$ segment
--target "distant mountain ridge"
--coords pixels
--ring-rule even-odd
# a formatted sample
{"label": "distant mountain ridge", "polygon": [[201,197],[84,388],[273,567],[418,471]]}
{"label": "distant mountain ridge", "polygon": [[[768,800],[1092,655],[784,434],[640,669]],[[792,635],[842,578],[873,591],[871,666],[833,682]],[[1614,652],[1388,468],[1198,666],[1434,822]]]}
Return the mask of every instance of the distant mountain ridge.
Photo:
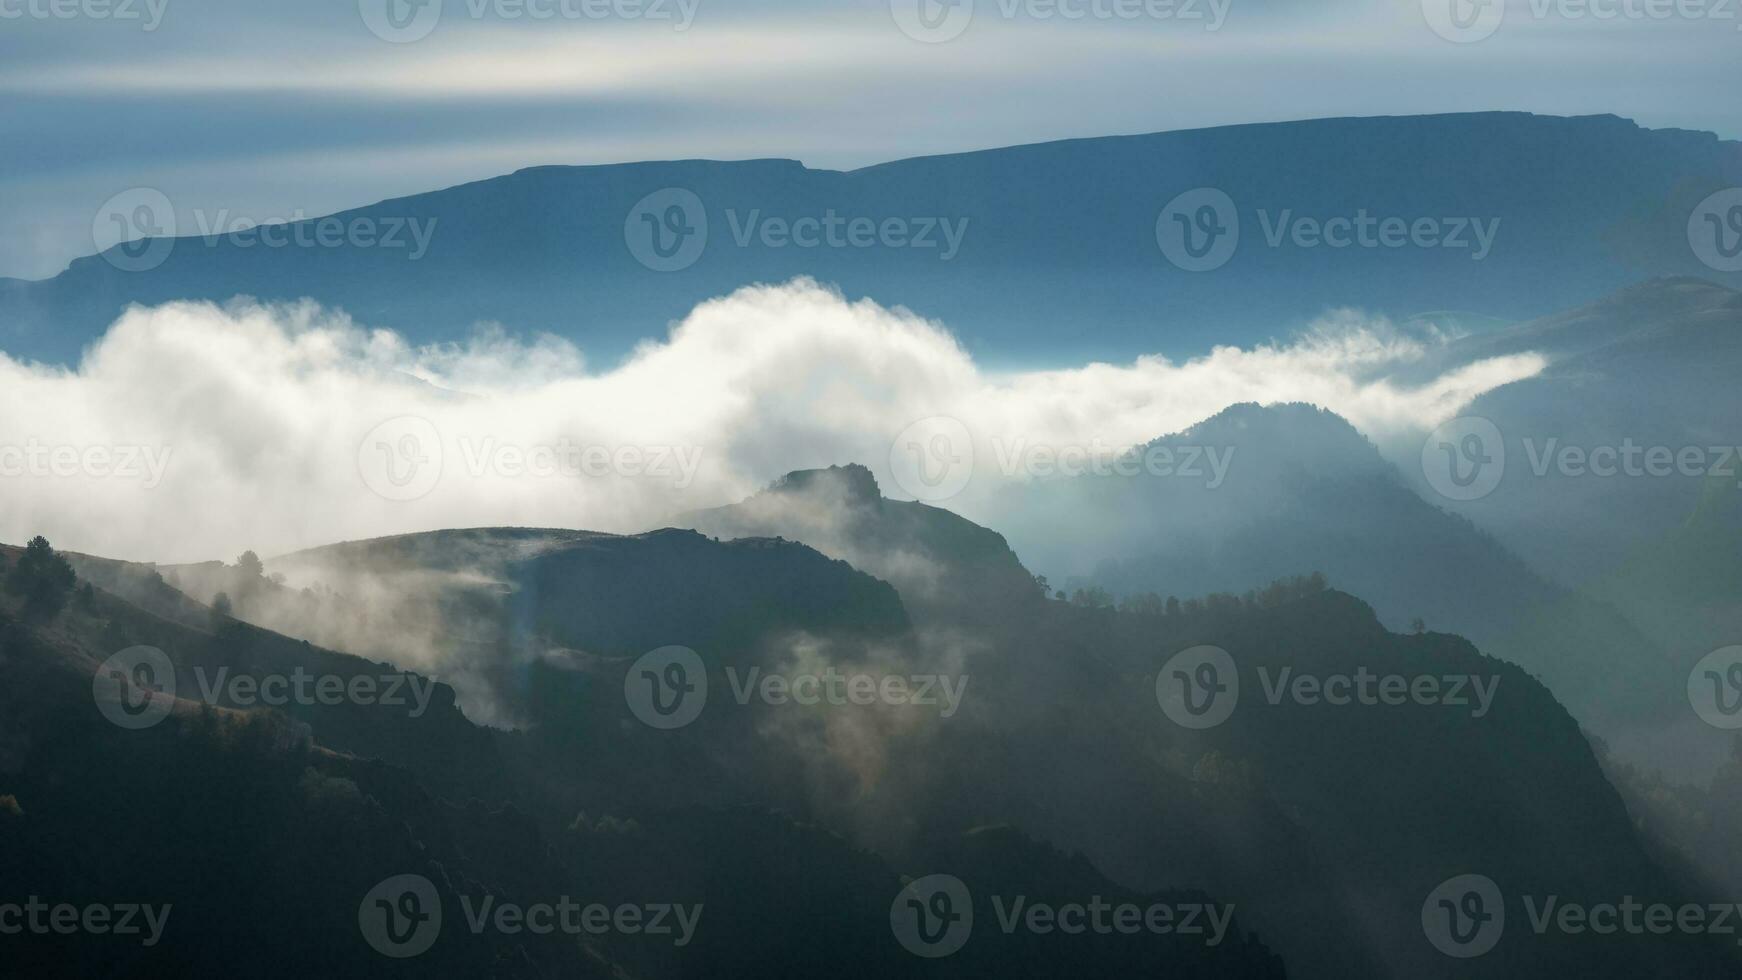
{"label": "distant mountain ridge", "polygon": [[1419,370],[1432,373],[1484,358],[1531,350],[1549,358],[1542,373],[1483,393],[1459,413],[1492,422],[1504,442],[1504,476],[1490,493],[1468,502],[1447,501],[1423,487],[1429,497],[1475,521],[1556,580],[1576,585],[1601,575],[1680,525],[1710,490],[1701,474],[1635,472],[1605,477],[1579,469],[1564,472],[1556,457],[1564,448],[1587,454],[1601,447],[1659,447],[1672,458],[1685,449],[1697,451],[1698,466],[1731,471],[1732,493],[1742,473],[1742,462],[1724,457],[1742,443],[1735,425],[1742,408],[1742,293],[1703,278],[1668,277],[1641,283],[1563,313],[1459,341],[1434,354]]}
{"label": "distant mountain ridge", "polygon": [[[461,338],[479,321],[567,336],[607,364],[703,301],[748,284],[808,276],[943,321],[978,355],[1026,363],[1070,356],[1121,359],[1144,353],[1193,354],[1220,342],[1247,345],[1286,333],[1328,308],[1355,306],[1404,318],[1426,310],[1465,309],[1513,321],[1544,315],[1651,275],[1699,274],[1742,285],[1700,264],[1686,239],[1689,215],[1711,192],[1742,184],[1742,145],[1704,133],[1646,129],[1614,116],[1559,118],[1512,112],[1330,119],[1064,141],[898,161],[849,172],[815,170],[789,160],[654,162],[603,166],[543,167],[342,212],[339,219],[417,220],[432,228],[426,254],[381,247],[268,247],[185,235],[156,269],[129,273],[94,255],[41,282],[0,281],[0,349],[12,355],[68,363],[129,304],[251,296],[266,300],[312,299],[423,343]],[[1286,225],[1298,219],[1354,218],[1363,210],[1374,219],[1499,222],[1489,255],[1456,248],[1300,247]],[[1168,262],[1157,242],[1158,217],[1179,195],[1207,186],[1227,193],[1238,215],[1242,238],[1230,262],[1212,271],[1189,272]],[[647,201],[649,220],[679,217],[686,236],[708,227],[705,247],[685,268],[659,273],[636,259],[625,239],[637,205]],[[807,247],[767,232],[770,222],[830,219],[902,223],[901,247]],[[935,232],[931,248],[907,244],[946,221],[961,232],[953,255]],[[667,188],[692,192],[700,213],[670,214]]]}
{"label": "distant mountain ridge", "polygon": [[1636,683],[1629,678],[1672,679],[1675,668],[1662,643],[1642,634],[1614,606],[1551,582],[1477,524],[1424,498],[1363,434],[1333,412],[1302,404],[1239,404],[1152,446],[1215,446],[1232,454],[1226,480],[1214,490],[1195,480],[1087,475],[1012,486],[998,498],[992,523],[1014,528],[1011,539],[1027,561],[1065,587],[1098,586],[1113,600],[1152,593],[1157,601],[1216,593],[1242,594],[1283,578],[1320,571],[1336,587],[1364,597],[1389,628],[1454,632],[1540,676],[1582,722],[1603,733],[1655,722],[1678,704],[1658,685]]}

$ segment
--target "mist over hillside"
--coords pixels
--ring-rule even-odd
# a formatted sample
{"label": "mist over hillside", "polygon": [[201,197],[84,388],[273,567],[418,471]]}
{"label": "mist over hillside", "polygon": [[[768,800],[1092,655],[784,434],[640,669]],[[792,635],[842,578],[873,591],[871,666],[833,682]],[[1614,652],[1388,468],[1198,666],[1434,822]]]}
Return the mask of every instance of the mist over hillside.
{"label": "mist over hillside", "polygon": [[[0,260],[43,270],[89,225],[91,250],[45,280],[0,279],[0,977],[979,978],[1733,977],[1742,965],[1742,148],[1724,122],[1719,10],[1401,0],[1375,4],[1205,4],[893,1],[839,6],[350,1],[278,8],[86,2],[0,6],[7,137],[21,166],[0,176]],[[1010,131],[1040,142],[915,157]]]}

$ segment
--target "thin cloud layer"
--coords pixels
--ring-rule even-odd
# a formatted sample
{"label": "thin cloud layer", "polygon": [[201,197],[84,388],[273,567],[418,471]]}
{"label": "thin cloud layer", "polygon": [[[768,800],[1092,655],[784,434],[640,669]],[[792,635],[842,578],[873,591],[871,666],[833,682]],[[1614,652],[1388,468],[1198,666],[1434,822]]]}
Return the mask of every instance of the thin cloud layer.
{"label": "thin cloud layer", "polygon": [[1337,411],[1378,441],[1431,427],[1489,388],[1537,373],[1544,363],[1533,354],[1479,362],[1421,384],[1395,384],[1388,376],[1442,343],[1348,311],[1335,314],[1292,343],[1245,350],[1227,347],[1182,363],[1160,358],[1011,375],[982,371],[944,326],[804,281],[746,288],[699,306],[663,342],[647,344],[619,368],[591,372],[573,344],[549,336],[523,342],[486,329],[465,346],[418,347],[319,306],[182,303],[130,310],[71,372],[0,359],[0,540],[18,542],[40,532],[64,547],[113,557],[168,562],[229,558],[248,548],[270,556],[324,543],[445,527],[548,526],[627,532],[654,527],[680,511],[734,501],[790,470],[850,462],[868,464],[890,496],[924,494],[891,465],[896,437],[918,420],[947,416],[972,443],[967,486],[947,504],[968,514],[1001,482],[1031,477],[999,465],[1007,445],[1121,449],[1191,425],[1238,401],[1305,401]]}

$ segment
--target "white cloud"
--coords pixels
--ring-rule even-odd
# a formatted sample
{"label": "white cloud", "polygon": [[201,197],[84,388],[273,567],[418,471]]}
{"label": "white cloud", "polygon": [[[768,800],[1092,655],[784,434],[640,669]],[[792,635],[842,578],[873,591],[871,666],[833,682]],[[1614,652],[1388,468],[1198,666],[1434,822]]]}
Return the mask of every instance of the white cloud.
{"label": "white cloud", "polygon": [[[229,558],[247,547],[268,555],[335,541],[442,527],[528,525],[634,532],[682,510],[737,500],[787,470],[858,461],[872,467],[887,493],[900,495],[888,462],[893,437],[916,419],[946,414],[960,419],[978,439],[1126,446],[1182,429],[1237,401],[1309,401],[1339,412],[1375,438],[1432,426],[1482,391],[1541,370],[1531,355],[1472,365],[1424,384],[1405,386],[1387,380],[1387,371],[1418,361],[1434,342],[1346,312],[1331,317],[1292,345],[1222,349],[1182,363],[1146,356],[1128,364],[997,375],[979,368],[943,326],[804,282],[751,287],[701,305],[661,343],[647,343],[626,364],[589,374],[572,345],[548,336],[527,344],[485,329],[468,346],[412,347],[312,304],[274,307],[177,303],[128,311],[71,371],[23,365],[0,355],[0,540],[18,542],[38,532],[68,549],[159,562]],[[412,416],[432,426],[440,442],[440,477],[427,486],[383,482],[387,466],[425,456],[420,479],[429,484],[436,455],[423,443],[402,454],[403,425],[371,433],[385,421]],[[968,511],[999,478],[991,454],[982,452],[973,491],[951,505]],[[129,447],[144,447],[137,477],[108,473]],[[581,471],[538,476],[539,463],[573,463]],[[569,447],[569,458],[538,453],[539,447]],[[168,456],[155,486],[148,464]]]}

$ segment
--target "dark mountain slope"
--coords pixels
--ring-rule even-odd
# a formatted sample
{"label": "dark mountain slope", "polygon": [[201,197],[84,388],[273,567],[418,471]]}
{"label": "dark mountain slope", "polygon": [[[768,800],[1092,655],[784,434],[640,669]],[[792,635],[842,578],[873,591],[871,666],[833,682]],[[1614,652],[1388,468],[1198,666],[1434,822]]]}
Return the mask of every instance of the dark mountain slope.
{"label": "dark mountain slope", "polygon": [[[1223,596],[1168,616],[1036,601],[1031,588],[1013,593],[974,629],[827,636],[760,629],[757,643],[698,646],[711,695],[695,723],[665,731],[637,722],[624,699],[631,654],[550,657],[528,678],[541,724],[521,733],[484,733],[502,760],[488,775],[528,818],[523,828],[466,815],[450,833],[472,860],[510,861],[567,876],[600,874],[599,860],[539,861],[532,831],[550,841],[582,811],[596,830],[605,814],[658,832],[676,811],[776,805],[913,874],[946,873],[1063,898],[1085,887],[1130,897],[1201,890],[1236,906],[1241,930],[1263,938],[1225,955],[1270,971],[1269,949],[1304,975],[1436,975],[1450,965],[1421,936],[1420,905],[1433,886],[1456,874],[1483,873],[1504,884],[1509,899],[1554,892],[1571,900],[1696,900],[1705,896],[1656,864],[1573,720],[1530,676],[1446,634],[1394,635],[1358,599],[1300,582],[1243,600]],[[1686,936],[1662,943],[1557,941],[1520,930],[1481,962],[1483,970],[1600,976],[1703,975],[1731,968],[1725,950]],[[779,859],[728,845],[734,824],[698,817],[683,848],[712,848],[701,870],[664,860],[664,837],[619,849],[642,865],[613,864],[630,881],[671,884],[680,899],[701,890],[714,903],[751,867],[832,869],[860,877],[867,865],[836,850]],[[935,672],[965,684],[957,712],[908,703],[812,704],[734,695],[733,672],[755,667],[788,675],[827,669],[909,677]],[[1475,677],[1492,699],[1460,703],[1312,704],[1266,698],[1268,677],[1283,669],[1322,678],[1367,671],[1413,678]],[[1205,642],[1228,650],[1240,675],[1241,701],[1225,724],[1200,732],[1177,726],[1157,703],[1174,653]],[[642,538],[586,538],[547,554],[610,577],[615,551],[672,549],[669,572],[681,580],[686,554],[731,555],[734,546],[671,531]],[[950,842],[975,828],[1007,823],[1087,862],[1086,866],[1015,837],[985,837],[1005,852],[958,851]],[[1022,961],[1037,955],[1020,935],[1013,944],[977,944],[943,969]],[[610,946],[609,958],[663,976],[687,954]],[[798,570],[837,566],[794,543],[770,553]],[[782,895],[841,895],[778,871]],[[735,962],[767,965],[776,954],[752,945],[718,953]],[[446,777],[456,795],[490,783],[469,766]],[[847,909],[881,906],[876,928],[886,928],[890,898],[842,897]],[[782,933],[774,948],[808,963],[816,948]],[[103,627],[69,615],[51,630],[87,635]],[[1026,884],[998,869],[1012,863],[1041,872]],[[558,608],[564,595],[541,588],[536,608]],[[550,583],[585,582],[557,564]],[[1121,963],[1130,950],[1111,948],[1104,963]],[[309,716],[317,741],[329,719]],[[378,724],[407,727],[390,713]]]}
{"label": "dark mountain slope", "polygon": [[[0,901],[148,902],[171,907],[160,943],[30,935],[8,942],[8,966],[30,976],[292,975],[469,977],[636,976],[655,978],[719,975],[724,963],[784,976],[809,971],[856,977],[935,976],[930,963],[902,952],[890,934],[889,909],[903,882],[887,862],[827,832],[756,808],[670,810],[648,797],[638,819],[591,818],[497,803],[452,802],[429,793],[411,772],[321,746],[331,715],[311,714],[312,731],[276,711],[199,708],[185,701],[157,725],[130,731],[106,722],[91,701],[91,673],[118,632],[154,618],[106,592],[96,592],[48,619],[24,625],[18,600],[0,595]],[[619,933],[572,936],[470,929],[463,902],[554,903],[566,898],[575,902],[700,904],[693,944]],[[1232,937],[1216,948],[1152,937],[1057,955],[1115,976],[1135,962],[1179,976],[1278,977],[1281,964],[1236,922]],[[406,873],[428,878],[442,909],[435,945],[415,959],[389,960],[369,948],[358,928],[358,913],[376,884]],[[1079,860],[1068,878],[1041,864],[1005,877],[1024,892],[1075,901],[1123,892]],[[1029,953],[982,940],[975,957],[950,963],[949,976],[1006,977],[1030,962]],[[1013,869],[1044,848],[1017,838],[976,845],[983,862]],[[477,731],[523,763],[564,779],[556,756],[532,763],[526,741]],[[0,546],[0,559],[12,566],[20,552]]]}
{"label": "dark mountain slope", "polygon": [[328,546],[268,560],[266,570],[289,584],[247,577],[220,563],[162,568],[165,578],[204,603],[224,591],[239,618],[319,644],[435,672],[457,686],[473,718],[501,724],[527,724],[548,660],[576,654],[621,659],[674,643],[712,651],[753,649],[770,634],[794,631],[861,636],[898,636],[910,627],[901,599],[890,586],[800,544],[761,539],[717,542],[690,531],[666,530],[625,537],[589,532],[535,529],[475,529],[435,532]]}

